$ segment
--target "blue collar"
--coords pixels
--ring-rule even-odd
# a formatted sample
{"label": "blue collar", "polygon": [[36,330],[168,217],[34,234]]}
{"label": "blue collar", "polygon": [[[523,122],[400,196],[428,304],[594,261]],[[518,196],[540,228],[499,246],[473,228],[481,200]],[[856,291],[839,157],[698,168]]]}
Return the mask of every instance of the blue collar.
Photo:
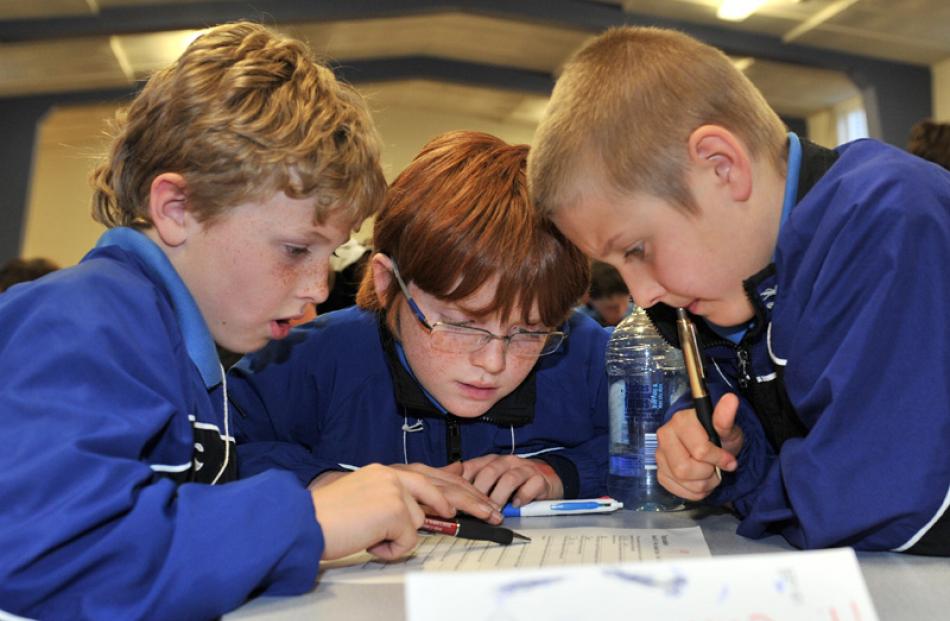
{"label": "blue collar", "polygon": [[204,319],[195,301],[187,287],[162,250],[147,236],[131,228],[120,227],[107,230],[97,242],[96,247],[117,246],[139,259],[143,265],[148,276],[155,282],[163,287],[169,295],[185,344],[189,356],[199,371],[206,387],[210,389],[222,382],[221,369],[215,344]]}
{"label": "blue collar", "polygon": [[[779,232],[785,224],[796,201],[798,188],[802,154],[801,141],[795,132],[788,132],[789,148],[788,152],[786,181],[784,190],[782,211],[780,219]],[[751,323],[728,327],[719,326],[707,321],[708,326],[717,334],[737,344],[741,341]]]}
{"label": "blue collar", "polygon": [[782,212],[780,220],[779,233],[788,218],[797,198],[802,154],[802,149],[799,137],[793,132],[788,132],[789,146],[787,172],[784,194]]}

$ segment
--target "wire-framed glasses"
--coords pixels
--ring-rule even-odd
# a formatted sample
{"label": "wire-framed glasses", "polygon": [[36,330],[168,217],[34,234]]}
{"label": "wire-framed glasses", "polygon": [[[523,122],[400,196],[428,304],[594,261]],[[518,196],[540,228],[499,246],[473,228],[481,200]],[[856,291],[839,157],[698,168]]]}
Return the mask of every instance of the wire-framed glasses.
{"label": "wire-framed glasses", "polygon": [[392,259],[392,272],[414,316],[428,331],[433,348],[448,353],[470,353],[480,350],[493,340],[502,340],[505,344],[507,352],[514,356],[525,358],[533,358],[546,355],[556,351],[566,336],[564,332],[557,331],[541,332],[524,330],[519,328],[509,335],[497,335],[487,330],[475,327],[439,321],[430,324],[410,293],[398,270],[396,263]]}

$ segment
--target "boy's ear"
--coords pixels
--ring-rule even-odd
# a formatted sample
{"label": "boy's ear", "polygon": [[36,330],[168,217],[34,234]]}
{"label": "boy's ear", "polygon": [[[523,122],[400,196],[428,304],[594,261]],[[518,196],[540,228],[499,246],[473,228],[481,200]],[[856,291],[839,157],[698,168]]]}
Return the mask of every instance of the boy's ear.
{"label": "boy's ear", "polygon": [[175,173],[162,173],[153,180],[150,188],[149,201],[149,215],[157,236],[168,246],[173,247],[181,245],[188,238],[188,219],[190,215],[187,210],[187,183],[182,175]]}
{"label": "boy's ear", "polygon": [[389,303],[388,296],[388,291],[393,279],[392,266],[392,260],[386,255],[382,253],[375,253],[370,260],[370,268],[372,269],[374,286],[377,298],[383,307],[387,307]]}
{"label": "boy's ear", "polygon": [[688,152],[690,163],[694,169],[708,171],[715,175],[716,183],[727,188],[733,201],[743,202],[749,199],[752,189],[752,163],[750,155],[743,143],[730,131],[720,126],[712,125],[705,125],[698,128],[691,133],[688,140]]}

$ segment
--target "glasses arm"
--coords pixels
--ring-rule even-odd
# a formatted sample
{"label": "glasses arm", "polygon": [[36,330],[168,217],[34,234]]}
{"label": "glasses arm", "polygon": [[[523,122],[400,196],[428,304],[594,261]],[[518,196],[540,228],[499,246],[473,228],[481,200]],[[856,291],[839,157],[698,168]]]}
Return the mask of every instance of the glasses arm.
{"label": "glasses arm", "polygon": [[393,274],[411,310],[420,323],[424,326],[431,332],[432,327],[428,322],[424,315],[410,294],[407,286],[400,274],[395,260],[390,257]]}

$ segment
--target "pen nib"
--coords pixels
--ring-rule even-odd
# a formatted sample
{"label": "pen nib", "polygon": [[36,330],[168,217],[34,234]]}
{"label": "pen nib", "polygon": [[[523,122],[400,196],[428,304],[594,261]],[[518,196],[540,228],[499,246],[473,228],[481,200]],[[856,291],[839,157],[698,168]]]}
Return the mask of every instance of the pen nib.
{"label": "pen nib", "polygon": [[517,540],[520,540],[524,542],[529,542],[531,541],[530,537],[528,537],[524,535],[514,531],[512,531],[513,538]]}

